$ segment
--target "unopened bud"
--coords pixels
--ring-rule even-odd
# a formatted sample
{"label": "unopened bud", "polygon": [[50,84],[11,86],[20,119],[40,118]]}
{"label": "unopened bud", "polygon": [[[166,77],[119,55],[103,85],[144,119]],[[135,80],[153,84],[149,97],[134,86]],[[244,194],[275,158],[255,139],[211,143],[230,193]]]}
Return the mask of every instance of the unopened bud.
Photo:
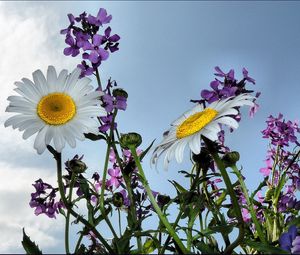
{"label": "unopened bud", "polygon": [[224,164],[225,164],[226,167],[229,167],[235,165],[236,163],[240,158],[240,156],[238,152],[236,151],[232,151],[234,152],[229,152],[224,155],[222,159]]}
{"label": "unopened bud", "polygon": [[124,202],[124,198],[122,194],[119,192],[117,192],[113,194],[112,201],[113,205],[117,207],[121,207],[122,206]]}
{"label": "unopened bud", "polygon": [[272,189],[269,189],[266,191],[265,198],[266,201],[271,201],[274,194],[275,189],[274,188],[270,188]]}
{"label": "unopened bud", "polygon": [[160,204],[162,206],[166,205],[171,200],[169,196],[158,194],[157,199],[158,204]]}
{"label": "unopened bud", "polygon": [[114,89],[112,93],[114,97],[120,96],[123,97],[128,98],[128,93],[124,90],[120,88],[116,88],[118,89]]}
{"label": "unopened bud", "polygon": [[81,173],[85,172],[85,171],[87,168],[86,164],[82,161],[77,159],[74,159],[70,161],[69,164],[70,169],[75,173]]}
{"label": "unopened bud", "polygon": [[121,135],[120,142],[121,146],[125,149],[130,149],[130,147],[132,147],[137,148],[142,142],[142,136],[137,133],[131,132],[133,133],[123,134]]}

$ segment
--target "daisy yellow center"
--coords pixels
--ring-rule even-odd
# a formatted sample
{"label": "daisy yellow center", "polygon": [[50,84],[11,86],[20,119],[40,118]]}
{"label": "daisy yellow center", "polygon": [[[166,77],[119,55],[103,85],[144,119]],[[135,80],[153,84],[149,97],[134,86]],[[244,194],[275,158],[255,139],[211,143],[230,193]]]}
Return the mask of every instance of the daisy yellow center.
{"label": "daisy yellow center", "polygon": [[216,110],[210,108],[206,108],[206,109],[200,112],[194,114],[190,116],[182,123],[178,126],[176,132],[176,136],[178,139],[186,137],[196,133],[199,131],[212,121],[218,113]]}
{"label": "daisy yellow center", "polygon": [[76,106],[73,100],[69,95],[62,93],[52,93],[42,97],[37,106],[37,113],[40,118],[45,122],[50,125],[61,125],[66,123],[72,119],[75,115],[76,111]]}

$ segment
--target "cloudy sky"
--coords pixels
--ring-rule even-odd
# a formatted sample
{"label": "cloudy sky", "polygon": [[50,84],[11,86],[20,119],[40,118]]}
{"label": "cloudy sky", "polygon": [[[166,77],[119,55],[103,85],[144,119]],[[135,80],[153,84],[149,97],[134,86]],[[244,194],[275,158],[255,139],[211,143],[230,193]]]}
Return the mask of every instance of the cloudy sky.
{"label": "cloudy sky", "polygon": [[[240,78],[242,67],[246,67],[257,82],[254,88],[263,93],[260,100],[261,109],[253,119],[248,118],[245,110],[244,118],[238,130],[227,136],[227,143],[231,149],[240,151],[243,168],[250,189],[255,188],[261,176],[258,171],[263,166],[267,142],[261,139],[260,131],[264,128],[266,117],[271,114],[283,113],[287,119],[299,119],[299,101],[300,87],[298,74],[300,69],[300,3],[294,1],[258,2],[217,1],[209,2],[200,1],[184,2],[125,2],[92,2],[34,2],[0,2],[1,59],[0,64],[0,133],[0,202],[0,253],[13,253],[22,252],[20,244],[22,226],[47,253],[63,252],[61,239],[62,235],[63,222],[59,219],[55,221],[43,216],[36,217],[28,204],[33,188],[31,184],[40,177],[46,181],[55,185],[55,162],[47,152],[40,156],[33,150],[33,139],[24,141],[21,133],[10,128],[4,128],[3,123],[9,115],[4,112],[7,105],[6,98],[13,93],[14,83],[24,77],[31,78],[31,73],[37,69],[45,71],[48,65],[53,65],[58,69],[73,69],[80,60],[63,57],[64,41],[58,30],[67,26],[67,13],[79,14],[84,11],[95,15],[101,6],[114,16],[110,27],[121,36],[120,51],[113,55],[103,66],[101,73],[104,80],[111,76],[129,92],[128,110],[119,116],[120,132],[137,131],[144,137],[144,148],[154,139],[161,140],[161,134],[169,127],[169,123],[192,106],[189,100],[198,98],[201,90],[208,87],[213,77],[214,66],[218,65],[226,71],[233,67]],[[172,179],[181,180],[176,171],[190,168],[188,160],[180,165],[172,163],[168,172],[151,170],[146,158],[145,163],[146,173],[154,190],[166,193],[171,189],[167,180]],[[76,149],[67,148],[64,152],[64,159],[71,158],[75,153],[84,154],[91,173],[102,168],[104,149],[99,143],[82,142]]]}

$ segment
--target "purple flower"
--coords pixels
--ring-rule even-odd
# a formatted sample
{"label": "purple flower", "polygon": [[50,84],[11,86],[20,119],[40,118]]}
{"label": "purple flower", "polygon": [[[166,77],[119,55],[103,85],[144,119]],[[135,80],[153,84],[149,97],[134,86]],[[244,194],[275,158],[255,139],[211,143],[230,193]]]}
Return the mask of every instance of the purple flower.
{"label": "purple flower", "polygon": [[109,56],[109,52],[104,49],[100,47],[102,39],[101,35],[95,34],[92,39],[92,43],[91,43],[88,41],[84,42],[83,49],[84,51],[91,50],[90,54],[86,53],[83,54],[83,58],[85,59],[89,59],[93,64],[100,64],[102,60],[103,61],[106,60]]}
{"label": "purple flower", "polygon": [[289,146],[289,143],[294,143],[299,146],[300,144],[297,139],[296,134],[296,133],[300,133],[300,129],[298,125],[298,122],[286,121],[283,118],[283,116],[280,112],[277,118],[276,118],[271,115],[268,118],[266,122],[267,123],[267,127],[266,129],[262,131],[263,137],[264,138],[270,138],[271,142],[271,144],[277,146],[277,145],[282,146]]}
{"label": "purple flower", "polygon": [[103,102],[102,106],[105,108],[106,112],[111,113],[113,111],[114,107],[114,100],[113,96],[109,95],[110,94],[106,94],[102,96],[102,100]]}
{"label": "purple flower", "polygon": [[85,44],[91,37],[89,34],[82,31],[77,31],[75,29],[73,33],[75,37],[77,42],[77,46],[80,48],[82,48]]}
{"label": "purple flower", "polygon": [[120,49],[118,47],[119,43],[116,43],[120,40],[120,36],[116,34],[115,34],[111,36],[111,27],[109,27],[105,30],[104,35],[102,38],[102,44],[106,44],[104,49],[106,50],[109,49],[112,53]]}
{"label": "purple flower", "polygon": [[127,104],[127,98],[126,98],[122,96],[116,96],[115,99],[116,99],[115,104],[116,109],[122,110],[126,110]]}
{"label": "purple flower", "polygon": [[35,215],[45,214],[50,218],[56,218],[55,214],[59,214],[59,209],[64,207],[63,203],[60,201],[55,201],[57,189],[54,189],[50,184],[46,183],[43,182],[42,179],[38,179],[33,185],[36,191],[33,193],[31,193],[31,199],[29,204],[31,208],[35,208]]}
{"label": "purple flower", "polygon": [[80,79],[81,78],[87,76],[92,75],[94,71],[94,68],[90,67],[86,62],[87,61],[82,61],[81,64],[78,64],[77,67],[81,69]]}
{"label": "purple flower", "polygon": [[243,75],[245,80],[251,83],[255,84],[255,80],[252,78],[248,76],[248,72],[246,68],[244,68],[242,69]]}
{"label": "purple flower", "polygon": [[65,42],[70,46],[64,49],[64,54],[67,56],[71,55],[73,57],[77,56],[80,53],[79,48],[76,43],[76,42],[72,36],[71,35],[67,35],[65,41]]}
{"label": "purple flower", "polygon": [[[112,118],[113,120],[113,115],[107,115],[109,116],[100,117],[100,118],[103,123],[99,128],[99,131],[104,133],[105,132],[111,128]],[[114,123],[114,128],[118,127],[117,126],[117,123]]]}
{"label": "purple flower", "polygon": [[262,168],[258,171],[260,172],[265,176],[269,176],[272,169],[273,164],[273,160],[271,158],[267,158],[265,161],[267,166],[263,168]]}
{"label": "purple flower", "polygon": [[63,29],[59,32],[62,34],[70,34],[72,28],[75,23],[75,19],[73,15],[74,14],[69,14],[67,15],[70,23],[71,24],[67,27],[69,28]]}
{"label": "purple flower", "polygon": [[103,26],[101,25],[106,24],[110,22],[112,18],[112,17],[110,14],[108,17],[107,12],[104,8],[100,8],[100,9],[96,17],[95,17],[91,15],[88,16],[87,21],[91,24],[98,26]]}
{"label": "purple flower", "polygon": [[287,251],[293,253],[291,254],[296,254],[300,253],[300,236],[298,236],[298,230],[296,226],[294,225],[293,225],[289,227],[288,232],[282,234],[279,239],[280,248]]}
{"label": "purple flower", "polygon": [[118,188],[122,182],[122,177],[120,175],[120,168],[117,167],[112,169],[108,169],[108,173],[111,177],[107,182],[107,186],[111,187],[115,186],[115,188]]}
{"label": "purple flower", "polygon": [[219,68],[221,67],[216,66],[215,68],[216,72],[215,75],[219,77],[223,77],[229,80],[233,81],[235,80],[234,77],[234,71],[233,69],[229,69],[231,70],[227,73],[225,73]]}

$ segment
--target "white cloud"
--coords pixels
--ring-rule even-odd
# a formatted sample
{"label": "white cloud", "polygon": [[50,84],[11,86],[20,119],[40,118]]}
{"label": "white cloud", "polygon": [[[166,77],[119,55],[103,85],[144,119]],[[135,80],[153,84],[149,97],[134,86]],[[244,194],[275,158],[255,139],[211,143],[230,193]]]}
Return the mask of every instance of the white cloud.
{"label": "white cloud", "polygon": [[4,111],[8,103],[6,98],[13,93],[14,83],[24,77],[32,79],[31,73],[40,68],[44,73],[48,65],[53,65],[58,69],[65,68],[71,70],[76,66],[76,60],[64,57],[62,53],[64,45],[64,38],[59,33],[62,25],[58,22],[60,14],[56,5],[51,7],[37,3],[28,4],[20,3],[0,2],[0,29],[2,36],[0,42],[1,55],[0,68],[0,144],[0,199],[1,203],[0,212],[0,253],[24,253],[21,247],[22,233],[22,227],[26,228],[27,233],[35,240],[44,251],[63,252],[61,242],[63,227],[62,219],[56,220],[49,219],[43,215],[37,217],[29,206],[30,194],[33,190],[32,184],[37,178],[42,178],[46,181],[55,185],[56,181],[55,163],[50,154],[38,156],[33,148],[33,139],[23,141],[21,132],[3,126],[4,122],[10,115]]}

